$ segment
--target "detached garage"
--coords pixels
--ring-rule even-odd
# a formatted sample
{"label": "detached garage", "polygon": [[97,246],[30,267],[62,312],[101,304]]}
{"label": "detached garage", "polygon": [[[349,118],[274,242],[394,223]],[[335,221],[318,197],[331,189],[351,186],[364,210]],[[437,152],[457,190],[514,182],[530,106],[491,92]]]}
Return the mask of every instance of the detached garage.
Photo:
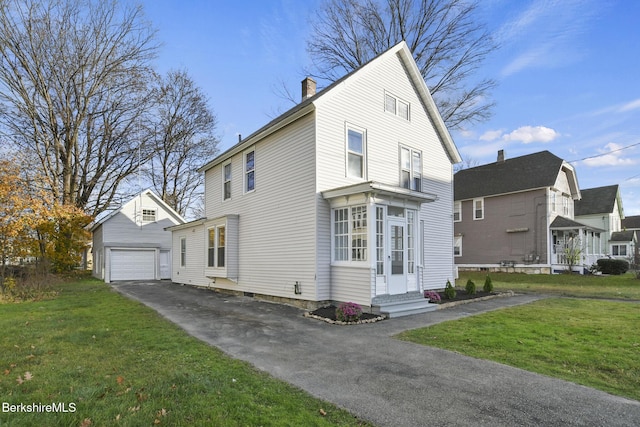
{"label": "detached garage", "polygon": [[171,232],[167,232],[164,228],[185,223],[184,219],[150,190],[145,190],[119,208],[95,223],[91,228],[93,236],[93,275],[108,283],[112,281],[145,280],[171,279]]}

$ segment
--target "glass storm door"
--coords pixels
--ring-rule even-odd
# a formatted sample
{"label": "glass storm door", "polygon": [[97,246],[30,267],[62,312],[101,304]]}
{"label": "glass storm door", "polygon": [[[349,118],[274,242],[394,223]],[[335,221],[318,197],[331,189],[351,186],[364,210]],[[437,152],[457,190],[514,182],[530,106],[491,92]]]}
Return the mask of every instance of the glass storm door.
{"label": "glass storm door", "polygon": [[407,284],[406,241],[406,227],[404,219],[400,220],[389,219],[388,224],[388,240],[389,244],[388,253],[388,267],[387,271],[389,294],[401,294],[407,292]]}

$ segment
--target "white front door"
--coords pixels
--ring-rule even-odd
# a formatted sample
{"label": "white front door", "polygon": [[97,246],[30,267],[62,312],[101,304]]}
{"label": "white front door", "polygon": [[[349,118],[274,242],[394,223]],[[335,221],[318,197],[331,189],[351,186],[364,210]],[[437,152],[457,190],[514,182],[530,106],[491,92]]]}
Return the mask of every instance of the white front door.
{"label": "white front door", "polygon": [[388,294],[402,294],[407,292],[407,279],[406,238],[406,227],[404,219],[389,219],[388,222],[388,260],[387,272],[388,282]]}

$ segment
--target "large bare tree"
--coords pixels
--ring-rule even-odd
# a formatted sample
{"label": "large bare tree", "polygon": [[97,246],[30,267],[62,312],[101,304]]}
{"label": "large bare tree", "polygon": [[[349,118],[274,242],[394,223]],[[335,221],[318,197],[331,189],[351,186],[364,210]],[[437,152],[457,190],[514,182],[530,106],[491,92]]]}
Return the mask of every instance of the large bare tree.
{"label": "large bare tree", "polygon": [[157,50],[154,29],[143,19],[141,7],[129,7],[128,3],[111,0],[0,0],[0,131],[20,149],[33,153],[38,162],[30,167],[40,169],[45,179],[44,185],[60,203],[74,205],[95,216],[109,206],[123,180],[137,170],[140,161],[147,157],[150,151],[145,143],[145,113],[152,99],[147,84],[152,81],[150,63]]}
{"label": "large bare tree", "polygon": [[431,92],[447,127],[453,129],[489,118],[493,105],[488,94],[495,85],[494,80],[475,78],[476,71],[490,52],[496,47],[489,33],[476,15],[477,3],[471,0],[325,0],[320,7],[307,47],[315,68],[313,72],[318,78],[332,81],[357,68],[402,40],[406,41]]}
{"label": "large bare tree", "polygon": [[204,178],[203,174],[198,172],[197,168],[213,157],[217,152],[218,139],[215,134],[217,120],[208,105],[208,99],[185,71],[170,71],[165,78],[160,79],[159,84],[154,93],[155,110],[154,123],[153,157],[146,167],[146,172],[157,194],[180,214],[187,215],[187,210],[202,193]]}

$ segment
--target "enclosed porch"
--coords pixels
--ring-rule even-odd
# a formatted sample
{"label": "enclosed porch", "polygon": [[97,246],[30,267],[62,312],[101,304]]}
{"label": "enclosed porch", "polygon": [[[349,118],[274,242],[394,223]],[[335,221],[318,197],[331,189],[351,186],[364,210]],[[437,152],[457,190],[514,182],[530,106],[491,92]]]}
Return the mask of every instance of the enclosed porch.
{"label": "enclosed porch", "polygon": [[569,270],[583,274],[599,259],[603,257],[606,249],[602,237],[603,230],[574,221],[565,217],[557,216],[551,224],[550,228],[552,245],[551,252],[551,258],[552,272],[557,273],[564,272]]}

